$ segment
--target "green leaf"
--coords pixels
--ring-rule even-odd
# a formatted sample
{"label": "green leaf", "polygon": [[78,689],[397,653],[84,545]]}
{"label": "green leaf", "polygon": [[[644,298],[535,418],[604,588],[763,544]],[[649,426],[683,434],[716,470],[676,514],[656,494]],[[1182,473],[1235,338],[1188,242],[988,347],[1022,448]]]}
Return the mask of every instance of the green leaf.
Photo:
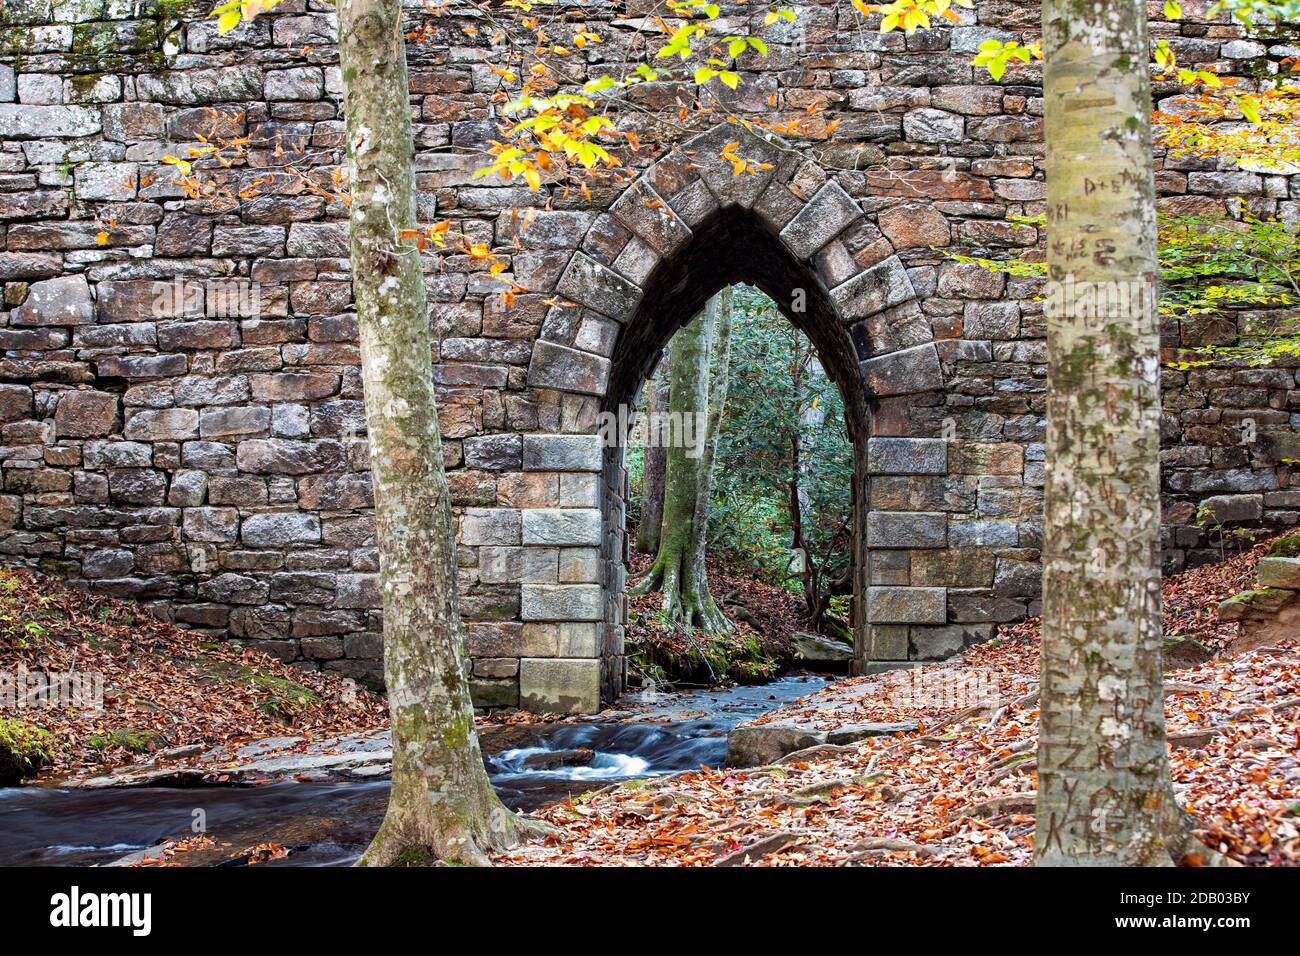
{"label": "green leaf", "polygon": [[737,88],[740,76],[736,73],[727,71],[723,71],[718,74],[719,78],[724,84],[733,90]]}
{"label": "green leaf", "polygon": [[1182,9],[1180,4],[1175,0],[1165,0],[1164,7],[1164,15],[1166,19],[1173,20],[1179,20],[1182,16]]}

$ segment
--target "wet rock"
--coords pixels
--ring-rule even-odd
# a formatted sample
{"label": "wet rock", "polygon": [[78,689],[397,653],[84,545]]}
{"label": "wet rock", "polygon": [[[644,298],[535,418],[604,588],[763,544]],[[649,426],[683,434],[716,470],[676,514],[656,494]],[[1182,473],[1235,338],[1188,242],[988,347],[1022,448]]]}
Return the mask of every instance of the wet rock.
{"label": "wet rock", "polygon": [[797,656],[805,660],[820,662],[847,662],[853,658],[853,650],[850,645],[823,635],[806,632],[796,632],[792,637]]}
{"label": "wet rock", "polygon": [[533,770],[554,770],[568,767],[589,766],[596,755],[593,750],[577,750],[549,751],[530,755],[522,759],[518,764],[522,769]]}
{"label": "wet rock", "polygon": [[789,753],[826,742],[826,733],[806,728],[790,722],[774,722],[766,724],[738,727],[729,732],[726,765],[734,767],[750,767],[763,766],[773,763]]}

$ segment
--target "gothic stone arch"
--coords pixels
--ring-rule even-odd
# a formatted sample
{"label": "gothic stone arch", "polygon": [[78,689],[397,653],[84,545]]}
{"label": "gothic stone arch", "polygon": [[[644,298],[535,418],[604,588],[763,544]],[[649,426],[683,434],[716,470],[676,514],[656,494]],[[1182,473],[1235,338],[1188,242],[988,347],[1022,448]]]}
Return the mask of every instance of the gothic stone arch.
{"label": "gothic stone arch", "polygon": [[[554,657],[520,657],[520,691],[523,702],[542,707],[573,696],[590,708],[621,689],[623,681],[623,561],[627,550],[622,518],[626,479],[619,454],[601,448],[594,412],[627,403],[670,333],[693,316],[711,293],[730,282],[749,281],[764,289],[811,338],[846,397],[846,410],[859,448],[854,499],[860,541],[855,602],[855,657],[859,671],[907,662],[913,641],[965,641],[949,627],[946,581],[935,575],[922,587],[898,571],[913,550],[946,548],[949,514],[940,511],[868,508],[869,482],[948,474],[947,441],[906,421],[882,434],[872,433],[871,406],[887,399],[942,403],[943,362],[906,267],[879,238],[858,203],[833,179],[781,141],[723,123],[675,148],[631,184],[591,226],[554,284],[549,311],[533,347],[527,381],[531,388],[556,390],[575,408],[577,434],[523,434],[521,480],[560,469],[560,507],[520,508],[520,549],[512,558],[529,580],[521,586],[522,647],[555,650]],[[695,161],[739,142],[738,153],[766,169],[738,176],[725,164]],[[512,528],[515,509],[481,509],[471,519]],[[586,495],[566,498],[564,484],[581,485]],[[557,547],[559,562],[554,580],[549,575]],[[473,531],[465,546],[481,541]]]}

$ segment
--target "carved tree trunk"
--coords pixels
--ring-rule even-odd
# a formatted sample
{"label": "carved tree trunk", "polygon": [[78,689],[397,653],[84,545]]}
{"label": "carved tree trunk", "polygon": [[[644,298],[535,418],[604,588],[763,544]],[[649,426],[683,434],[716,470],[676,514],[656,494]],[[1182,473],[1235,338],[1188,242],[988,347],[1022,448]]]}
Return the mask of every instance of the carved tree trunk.
{"label": "carved tree trunk", "polygon": [[[641,519],[638,528],[636,549],[643,554],[657,553],[659,547],[664,503],[667,460],[667,450],[661,442],[651,440],[644,451],[644,465]],[[669,401],[668,369],[671,365],[670,349],[666,349],[658,370],[646,384],[648,416],[653,426],[657,418],[668,411]]]}
{"label": "carved tree trunk", "polygon": [[360,864],[377,865],[442,859],[471,863],[486,863],[486,851],[515,843],[520,826],[497,798],[487,778],[475,730],[457,602],[453,524],[443,462],[431,364],[431,342],[420,257],[414,245],[398,237],[416,221],[408,84],[400,0],[339,0],[340,64],[344,81],[351,209],[351,259],[357,311],[383,591],[385,668],[393,736],[392,791],[384,822]]}
{"label": "carved tree trunk", "polygon": [[[646,576],[631,591],[640,595],[658,590],[663,594],[663,608],[671,620],[715,633],[729,631],[732,626],[718,608],[708,588],[704,557],[708,501],[718,422],[722,414],[721,402],[710,408],[710,353],[716,338],[724,382],[729,358],[730,296],[726,298],[727,315],[721,327],[726,336],[714,335],[724,293],[713,297],[701,315],[679,330],[672,340],[668,409],[675,419],[692,426],[690,447],[675,434],[667,455],[664,504],[661,535],[656,559]],[[702,416],[704,428],[693,428]],[[725,402],[725,387],[721,388],[721,398]]]}
{"label": "carved tree trunk", "polygon": [[1047,329],[1049,370],[1043,632],[1036,863],[1051,865],[1155,865],[1179,860],[1190,848],[1190,828],[1173,795],[1166,752],[1162,681],[1158,453],[1159,448],[1158,327],[1155,311],[1155,210],[1151,146],[1146,7],[1138,0],[1075,3],[1047,0],[1043,6],[1047,159],[1048,265]]}

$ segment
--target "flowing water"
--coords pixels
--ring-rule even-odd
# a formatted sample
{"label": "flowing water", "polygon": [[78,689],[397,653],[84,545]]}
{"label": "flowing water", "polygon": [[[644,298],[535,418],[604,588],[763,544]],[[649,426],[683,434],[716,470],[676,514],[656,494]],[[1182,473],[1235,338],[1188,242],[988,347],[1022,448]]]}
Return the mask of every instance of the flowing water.
{"label": "flowing water", "polygon": [[[218,865],[235,850],[272,840],[291,849],[280,865],[348,865],[358,857],[382,819],[389,788],[388,779],[320,783],[279,782],[253,787],[66,789],[38,786],[0,789],[0,865],[88,865],[112,862],[131,852],[190,835],[196,818],[223,848],[201,859]],[[722,764],[728,731],[735,725],[824,685],[823,677],[785,677],[765,685],[627,699],[638,705],[640,721],[623,723],[561,723],[488,727],[482,735],[489,775],[502,799],[514,809],[528,810],[618,781]]]}

